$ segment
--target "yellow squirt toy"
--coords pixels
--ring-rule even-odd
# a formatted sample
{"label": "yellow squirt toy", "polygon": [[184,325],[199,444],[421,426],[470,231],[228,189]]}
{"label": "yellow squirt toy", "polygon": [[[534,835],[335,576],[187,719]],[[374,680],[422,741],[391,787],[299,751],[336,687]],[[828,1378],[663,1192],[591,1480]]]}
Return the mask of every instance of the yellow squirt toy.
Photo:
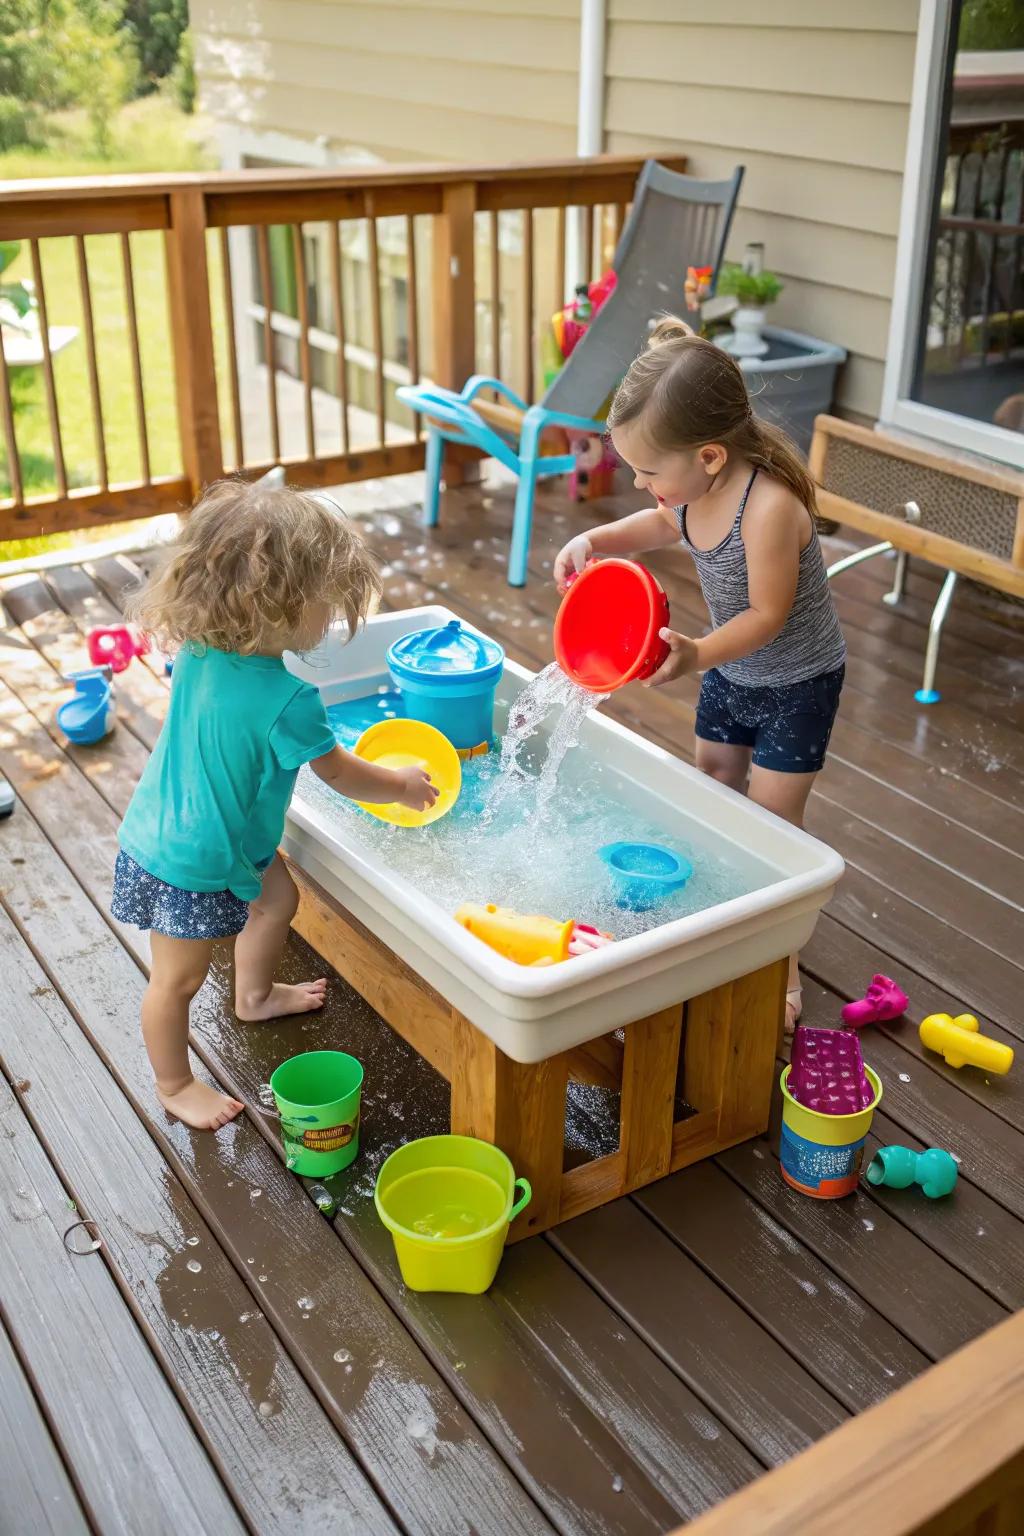
{"label": "yellow squirt toy", "polygon": [[551,964],[568,959],[574,926],[573,920],[563,922],[538,914],[524,914],[493,904],[485,905],[466,903],[455,912],[456,921],[497,952],[521,965]]}
{"label": "yellow squirt toy", "polygon": [[948,1065],[955,1068],[968,1064],[998,1075],[1005,1075],[1013,1064],[1014,1053],[1011,1048],[980,1033],[977,1018],[965,1013],[954,1018],[947,1014],[937,1013],[924,1018],[919,1027],[919,1035],[922,1045],[941,1054]]}
{"label": "yellow squirt toy", "polygon": [[600,931],[591,925],[570,920],[564,922],[539,914],[525,914],[494,904],[485,905],[468,903],[460,907],[454,915],[457,922],[498,953],[518,964],[529,966],[547,966],[590,953],[614,942],[611,934]]}

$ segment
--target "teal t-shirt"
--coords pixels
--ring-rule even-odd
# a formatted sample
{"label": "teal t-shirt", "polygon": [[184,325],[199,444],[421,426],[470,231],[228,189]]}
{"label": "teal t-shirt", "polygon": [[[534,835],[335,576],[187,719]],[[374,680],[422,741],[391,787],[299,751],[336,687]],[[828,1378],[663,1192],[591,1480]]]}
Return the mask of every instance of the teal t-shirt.
{"label": "teal t-shirt", "polygon": [[230,891],[246,902],[258,897],[261,886],[259,867],[273,858],[283,832],[286,812],[300,765],[331,751],[336,743],[318,690],[290,675],[281,659],[186,647],[175,660],[169,710],[163,729],[130,804],[120,830],[120,847],[147,872],[168,884],[189,891]]}

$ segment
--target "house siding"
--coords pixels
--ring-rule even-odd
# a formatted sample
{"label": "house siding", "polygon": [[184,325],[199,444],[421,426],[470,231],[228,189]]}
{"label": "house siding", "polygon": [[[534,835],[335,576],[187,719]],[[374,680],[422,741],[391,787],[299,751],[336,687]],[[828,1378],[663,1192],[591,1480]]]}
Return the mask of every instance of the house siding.
{"label": "house siding", "polygon": [[[772,319],[841,344],[851,355],[840,384],[839,406],[847,413],[873,418],[879,410],[891,302],[918,9],[917,0],[775,0],[718,0],[609,0],[605,148],[623,153],[685,152],[698,176],[725,177],[740,162],[747,170],[728,253],[737,258],[750,240],[763,241],[767,263],[786,283]],[[325,158],[368,152],[388,160],[504,160],[573,154],[576,140],[579,0],[271,0],[192,0],[202,106],[224,124],[318,143]]]}
{"label": "house siding", "polygon": [[840,344],[851,354],[840,381],[839,405],[848,413],[874,418],[880,405],[894,271],[918,9],[917,0],[864,0],[855,7],[832,0],[777,0],[771,7],[751,0],[723,0],[713,8],[683,0],[611,0],[607,59],[606,146],[612,152],[685,150],[695,175],[720,178],[742,162],[747,171],[727,253],[736,259],[750,240],[764,242],[766,264],[786,282],[772,320]]}

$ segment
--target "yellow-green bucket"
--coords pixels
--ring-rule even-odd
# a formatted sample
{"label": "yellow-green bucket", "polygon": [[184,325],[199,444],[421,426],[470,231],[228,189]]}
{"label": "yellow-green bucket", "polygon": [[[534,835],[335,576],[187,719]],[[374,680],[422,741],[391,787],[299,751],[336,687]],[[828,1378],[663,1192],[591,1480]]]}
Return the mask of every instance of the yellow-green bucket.
{"label": "yellow-green bucket", "polygon": [[877,1106],[882,1096],[882,1084],[876,1073],[868,1066],[864,1069],[875,1094],[871,1104],[856,1113],[844,1115],[825,1114],[800,1105],[789,1092],[787,1084],[790,1069],[787,1065],[780,1078],[783,1100],[783,1119],[780,1148],[781,1173],[786,1182],[803,1193],[822,1199],[842,1198],[856,1190],[859,1180],[865,1141]]}
{"label": "yellow-green bucket", "polygon": [[497,1273],[510,1223],[529,1202],[532,1193],[528,1180],[516,1177],[510,1160],[498,1147],[476,1139],[451,1134],[416,1140],[397,1149],[380,1168],[375,1191],[375,1203],[382,1222],[391,1233],[403,1281],[410,1290],[480,1294],[488,1289]]}

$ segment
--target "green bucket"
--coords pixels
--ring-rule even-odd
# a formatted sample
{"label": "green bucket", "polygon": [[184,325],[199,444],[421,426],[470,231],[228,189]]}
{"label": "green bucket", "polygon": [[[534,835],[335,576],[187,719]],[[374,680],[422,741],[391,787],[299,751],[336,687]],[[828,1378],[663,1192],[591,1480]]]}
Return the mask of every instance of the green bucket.
{"label": "green bucket", "polygon": [[287,1167],[305,1177],[326,1178],[348,1167],[358,1155],[360,1103],[364,1069],[357,1059],[340,1051],[315,1051],[292,1057],[278,1067],[269,1081],[280,1117]]}

